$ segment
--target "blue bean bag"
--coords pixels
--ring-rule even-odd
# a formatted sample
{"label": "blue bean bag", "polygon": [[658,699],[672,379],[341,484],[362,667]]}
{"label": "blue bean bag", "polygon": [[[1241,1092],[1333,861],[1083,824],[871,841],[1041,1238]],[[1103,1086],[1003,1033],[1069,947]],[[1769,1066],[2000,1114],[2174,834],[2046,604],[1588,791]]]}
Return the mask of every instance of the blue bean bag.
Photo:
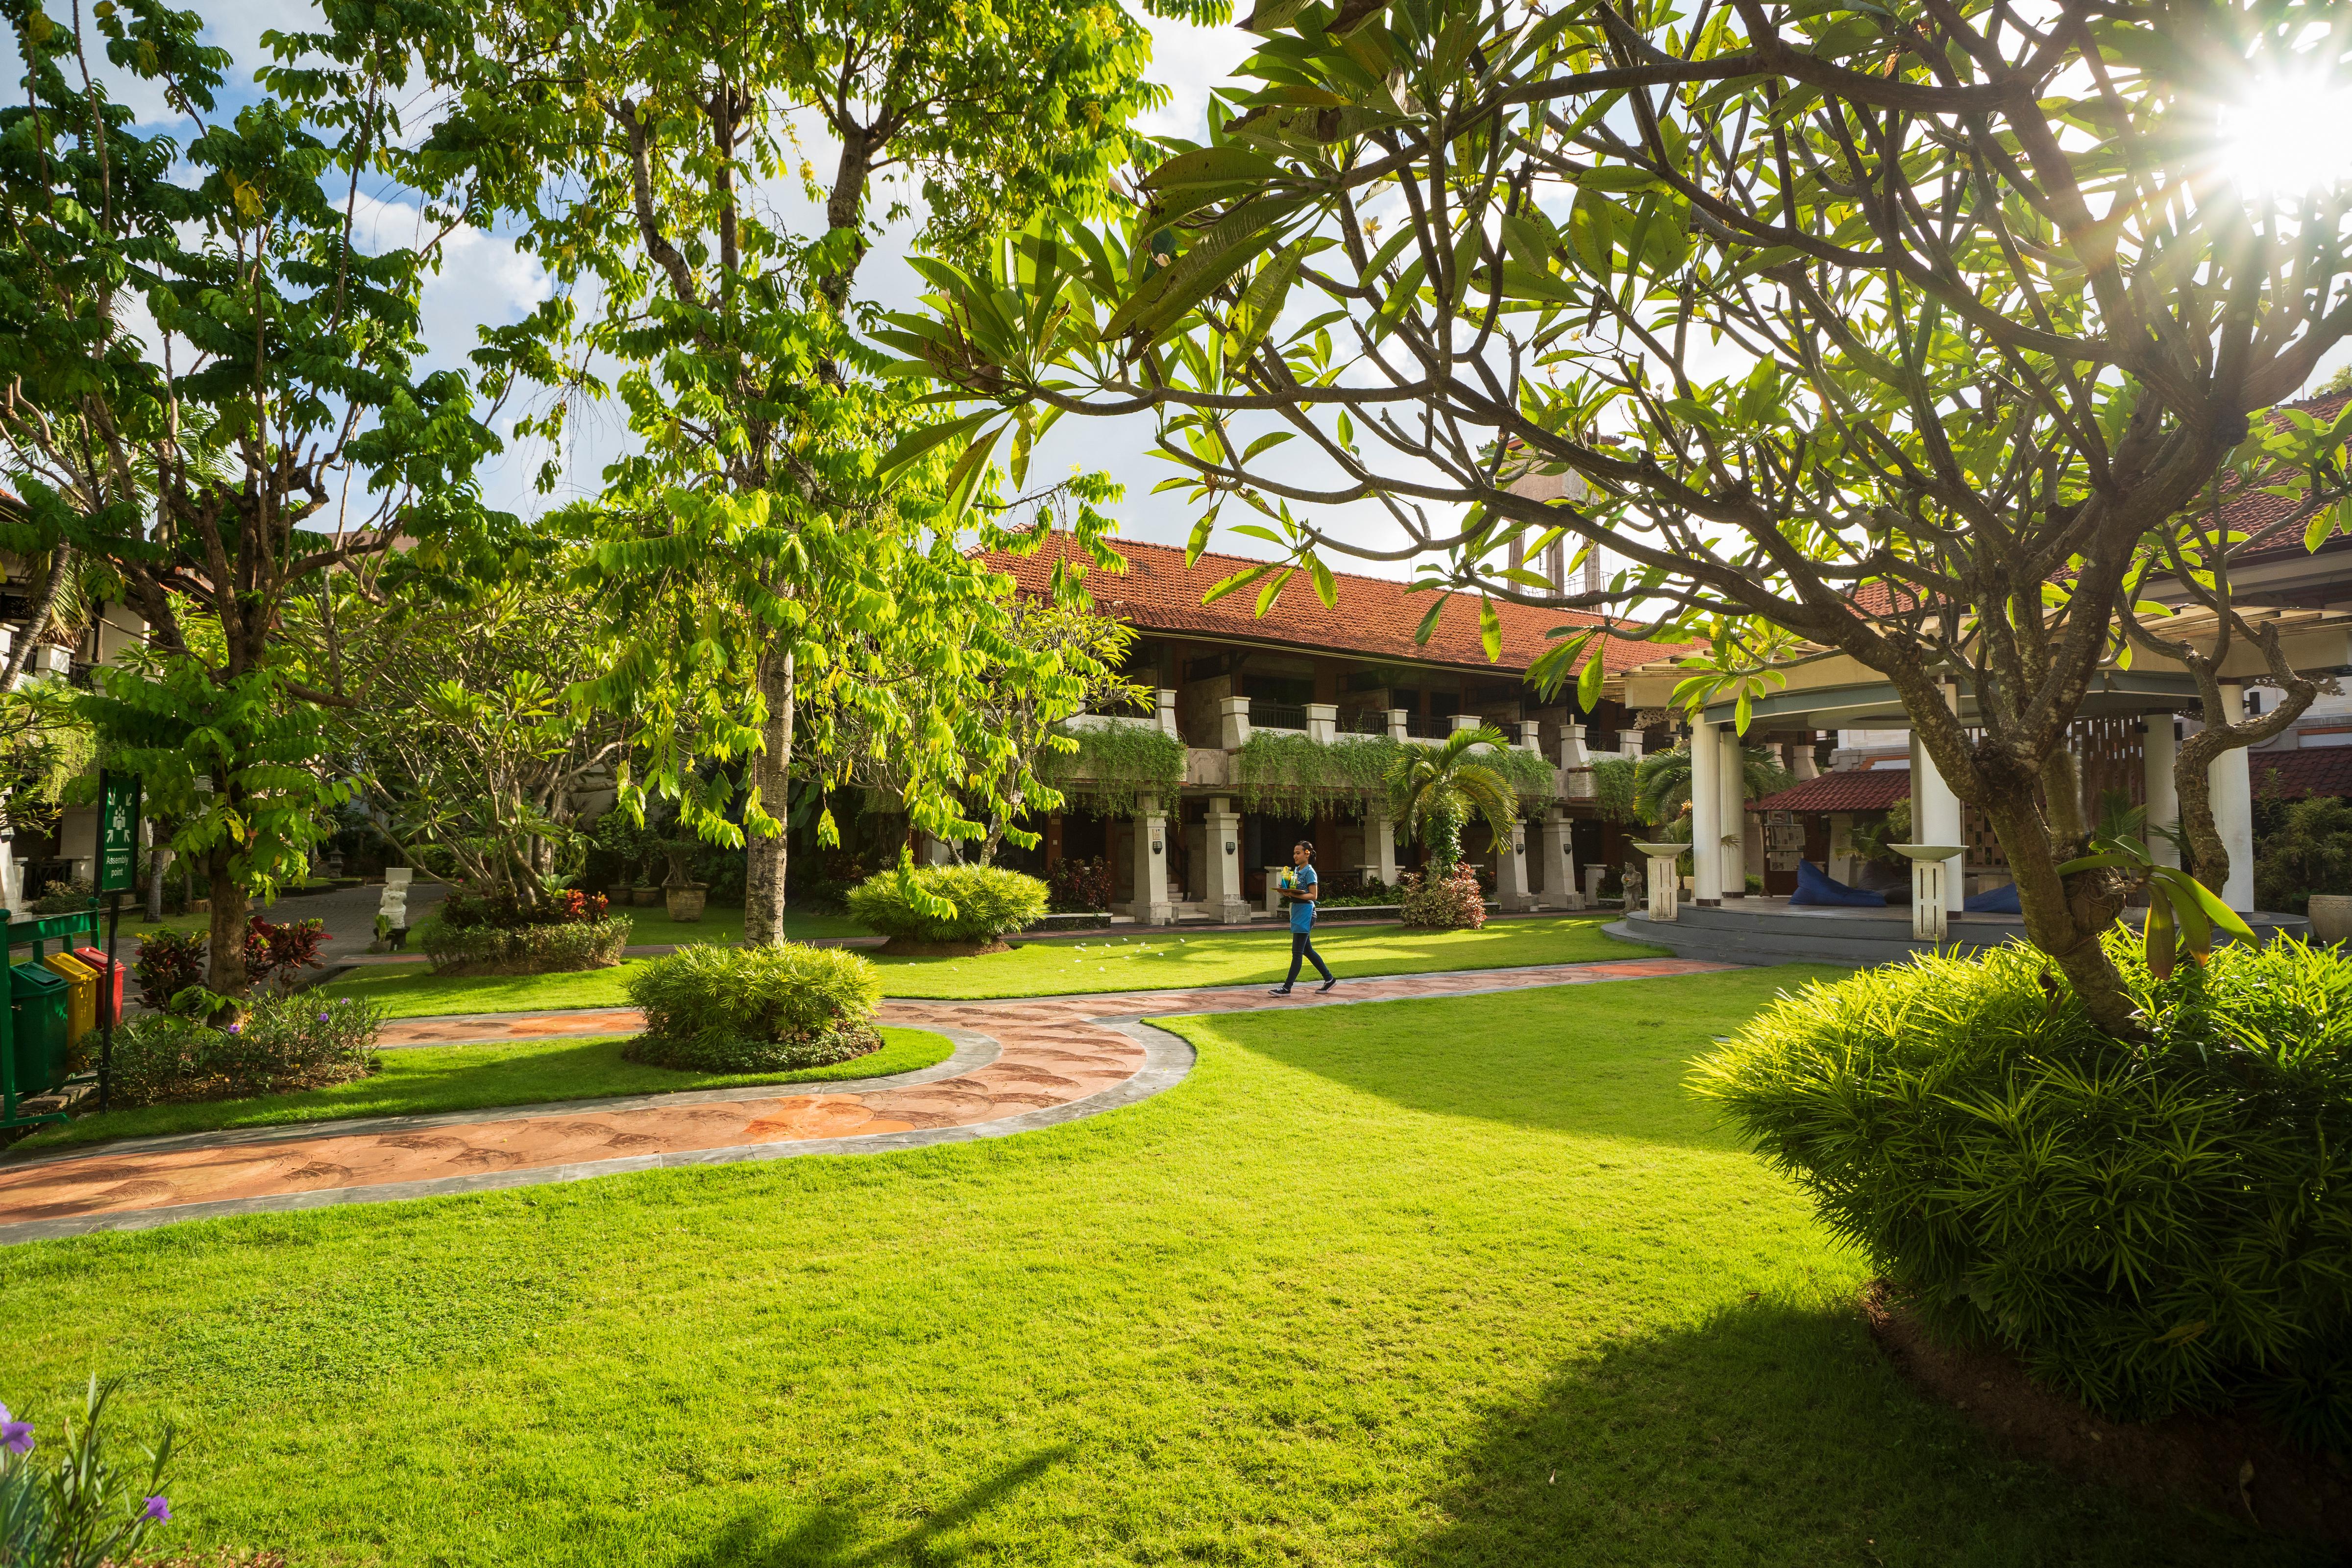
{"label": "blue bean bag", "polygon": [[1801,859],[1798,868],[1798,886],[1788,900],[1791,906],[1805,905],[1847,907],[1885,907],[1886,900],[1885,893],[1856,889],[1832,879],[1811,863]]}
{"label": "blue bean bag", "polygon": [[1984,913],[2021,914],[2018,886],[2013,881],[1997,888],[1986,890],[1966,900],[1963,906],[1966,913]]}

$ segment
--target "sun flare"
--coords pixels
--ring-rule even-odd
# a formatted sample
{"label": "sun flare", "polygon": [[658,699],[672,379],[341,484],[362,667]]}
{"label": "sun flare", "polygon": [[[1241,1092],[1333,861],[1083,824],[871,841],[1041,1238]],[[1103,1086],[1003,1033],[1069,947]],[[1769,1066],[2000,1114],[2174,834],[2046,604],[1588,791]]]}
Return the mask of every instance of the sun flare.
{"label": "sun flare", "polygon": [[2243,187],[2288,196],[2352,180],[2352,88],[2334,79],[2288,79],[2265,84],[2221,115],[2222,164],[2226,174]]}

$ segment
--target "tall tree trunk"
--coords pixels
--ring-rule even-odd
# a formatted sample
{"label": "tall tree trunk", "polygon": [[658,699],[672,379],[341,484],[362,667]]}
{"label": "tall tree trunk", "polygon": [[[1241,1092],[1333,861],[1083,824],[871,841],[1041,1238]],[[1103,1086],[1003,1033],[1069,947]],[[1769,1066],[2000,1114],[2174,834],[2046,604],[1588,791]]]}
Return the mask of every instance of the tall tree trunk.
{"label": "tall tree trunk", "polygon": [[71,565],[72,548],[62,541],[52,548],[50,571],[20,637],[16,639],[0,668],[0,691],[12,690],[28,664],[33,649],[47,628]]}
{"label": "tall tree trunk", "polygon": [[242,998],[249,986],[244,958],[249,915],[247,891],[232,877],[230,868],[236,847],[226,842],[214,845],[205,854],[205,865],[211,889],[209,989],[223,995]]}
{"label": "tall tree trunk", "polygon": [[746,830],[745,944],[772,945],[782,942],[787,858],[789,772],[795,701],[794,660],[790,646],[779,636],[762,654],[755,675],[767,709],[762,749],[751,759],[749,784],[757,793],[761,808],[779,824],[774,835]]}
{"label": "tall tree trunk", "polygon": [[[2079,825],[2070,837],[2054,844],[2028,784],[2011,783],[1975,803],[1993,829],[2008,860],[2019,890],[2021,914],[2031,941],[2060,969],[2096,1027],[2112,1036],[2126,1038],[2141,1031],[2137,1011],[2100,939],[2122,911],[2127,892],[2122,877],[2111,868],[2061,877],[2057,866],[2081,850]],[[2065,815],[2057,803],[2075,787],[2075,773],[2069,758],[2044,779],[2053,817]]]}
{"label": "tall tree trunk", "polygon": [[149,879],[145,898],[145,923],[160,923],[163,918],[165,878],[176,852],[159,843],[151,852]]}

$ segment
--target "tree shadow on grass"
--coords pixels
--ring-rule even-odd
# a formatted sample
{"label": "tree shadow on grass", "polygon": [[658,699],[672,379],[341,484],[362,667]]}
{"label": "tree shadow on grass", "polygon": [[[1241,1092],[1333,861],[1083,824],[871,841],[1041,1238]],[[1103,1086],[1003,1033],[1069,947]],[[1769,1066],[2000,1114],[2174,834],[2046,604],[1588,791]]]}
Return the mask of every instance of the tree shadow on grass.
{"label": "tree shadow on grass", "polygon": [[1385,1560],[1413,1568],[1536,1568],[1539,1565],[1857,1564],[1857,1568],[2022,1568],[2038,1564],[2144,1568],[2162,1564],[2276,1568],[2320,1562],[2306,1551],[2185,1514],[2157,1518],[2109,1491],[2074,1484],[1997,1449],[1958,1415],[1913,1392],[1883,1360],[1853,1309],[1759,1301],[1723,1312],[1696,1328],[1613,1344],[1558,1371],[1534,1399],[1495,1415]]}
{"label": "tree shadow on grass", "polygon": [[1064,1444],[1041,1450],[968,1489],[962,1494],[894,1536],[879,1541],[855,1511],[825,1504],[809,1509],[779,1531],[775,1509],[764,1506],[745,1510],[719,1531],[704,1548],[678,1560],[681,1568],[886,1568],[889,1564],[947,1563],[963,1554],[951,1540],[955,1533],[1072,1457],[1074,1448]]}
{"label": "tree shadow on grass", "polygon": [[1738,995],[1732,1005],[1685,1005],[1695,998],[1662,990],[1664,980],[1453,998],[1434,998],[1306,1010],[1218,1016],[1208,1026],[1255,1054],[1414,1110],[1580,1134],[1723,1151],[1740,1147],[1710,1108],[1683,1087],[1691,1060],[1711,1048],[1712,1036],[1737,1026],[1762,999]]}

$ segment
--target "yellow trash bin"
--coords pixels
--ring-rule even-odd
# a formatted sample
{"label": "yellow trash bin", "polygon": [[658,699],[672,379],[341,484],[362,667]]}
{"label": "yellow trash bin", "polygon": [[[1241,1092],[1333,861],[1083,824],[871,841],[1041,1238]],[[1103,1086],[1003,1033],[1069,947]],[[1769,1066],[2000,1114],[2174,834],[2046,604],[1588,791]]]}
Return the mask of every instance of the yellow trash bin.
{"label": "yellow trash bin", "polygon": [[68,954],[60,952],[43,957],[42,964],[67,982],[69,987],[67,1035],[69,1047],[96,1026],[96,1010],[99,977],[96,971]]}

